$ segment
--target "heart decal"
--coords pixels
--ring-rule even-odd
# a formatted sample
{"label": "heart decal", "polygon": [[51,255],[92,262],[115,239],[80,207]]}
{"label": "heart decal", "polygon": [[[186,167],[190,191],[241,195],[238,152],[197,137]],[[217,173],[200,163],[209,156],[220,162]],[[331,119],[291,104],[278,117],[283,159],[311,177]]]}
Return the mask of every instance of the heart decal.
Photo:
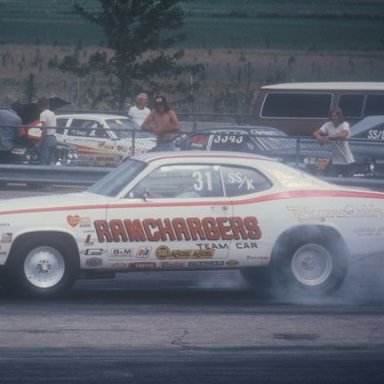
{"label": "heart decal", "polygon": [[68,215],[67,217],[67,221],[70,226],[75,227],[80,223],[80,216],[78,215]]}

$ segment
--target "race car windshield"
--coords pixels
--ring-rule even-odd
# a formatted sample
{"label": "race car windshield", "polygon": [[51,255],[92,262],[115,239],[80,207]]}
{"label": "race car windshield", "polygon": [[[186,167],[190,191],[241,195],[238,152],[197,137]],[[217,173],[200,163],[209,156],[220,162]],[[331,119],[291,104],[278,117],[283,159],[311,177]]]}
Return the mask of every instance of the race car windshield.
{"label": "race car windshield", "polygon": [[120,192],[148,165],[146,163],[131,159],[127,159],[121,165],[101,179],[88,189],[88,192],[111,197],[116,196]]}
{"label": "race car windshield", "polygon": [[107,119],[106,121],[108,125],[114,136],[118,139],[123,139],[132,138],[133,134],[135,135],[135,138],[149,138],[153,137],[151,133],[141,130],[140,128],[136,123],[127,118],[128,119]]}
{"label": "race car windshield", "polygon": [[272,130],[266,130],[259,129],[255,130],[251,130],[251,134],[252,134],[255,141],[258,142],[259,146],[265,150],[274,150],[291,148],[295,148],[294,140],[289,140],[286,135],[281,132],[276,132]]}

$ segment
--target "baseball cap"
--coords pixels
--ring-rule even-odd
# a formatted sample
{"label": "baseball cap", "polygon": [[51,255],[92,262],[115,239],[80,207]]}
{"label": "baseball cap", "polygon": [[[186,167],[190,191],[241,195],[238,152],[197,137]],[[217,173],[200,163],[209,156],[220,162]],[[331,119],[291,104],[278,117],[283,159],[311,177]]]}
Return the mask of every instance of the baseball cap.
{"label": "baseball cap", "polygon": [[167,102],[166,101],[165,97],[160,95],[156,97],[155,100],[155,105],[161,105],[159,104],[166,105]]}

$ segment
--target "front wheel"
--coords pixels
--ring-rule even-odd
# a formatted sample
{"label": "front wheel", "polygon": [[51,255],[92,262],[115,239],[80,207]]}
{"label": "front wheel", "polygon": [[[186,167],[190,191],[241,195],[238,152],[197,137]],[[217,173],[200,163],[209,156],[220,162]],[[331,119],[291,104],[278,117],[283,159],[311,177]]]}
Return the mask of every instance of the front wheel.
{"label": "front wheel", "polygon": [[280,283],[282,282],[285,287],[290,293],[301,294],[312,296],[320,296],[332,293],[339,288],[345,278],[347,271],[347,251],[345,245],[341,241],[327,240],[320,238],[313,238],[306,241],[300,241],[282,248],[286,249],[278,254],[274,261],[275,269]]}
{"label": "front wheel", "polygon": [[44,297],[53,297],[64,293],[71,287],[77,275],[79,269],[78,262],[76,255],[76,250],[61,238],[55,238],[48,240],[30,238],[17,245],[13,251],[7,266],[7,279],[11,288],[23,296]]}

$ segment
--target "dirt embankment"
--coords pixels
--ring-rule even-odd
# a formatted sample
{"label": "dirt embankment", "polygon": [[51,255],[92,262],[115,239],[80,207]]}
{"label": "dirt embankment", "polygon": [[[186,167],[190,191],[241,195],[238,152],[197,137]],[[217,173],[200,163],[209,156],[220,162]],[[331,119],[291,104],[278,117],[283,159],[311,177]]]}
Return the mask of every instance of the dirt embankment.
{"label": "dirt embankment", "polygon": [[[200,88],[194,92],[195,100],[194,110],[198,112],[247,112],[255,94],[261,85],[280,82],[303,81],[384,81],[384,52],[313,52],[291,51],[215,49],[213,50],[191,49],[186,51],[185,59],[191,62],[200,62],[206,65],[206,70],[199,80]],[[64,56],[73,54],[75,49],[68,47],[1,45],[0,50],[0,84],[1,88],[0,105],[6,105],[17,99],[26,100],[28,79],[33,82],[37,97],[44,95],[49,96],[55,95],[71,101],[75,105],[87,109],[101,92],[108,89],[111,79],[101,75],[93,74],[79,82],[74,75],[61,73],[56,65]],[[79,53],[80,60],[85,60],[98,48],[85,48]],[[98,107],[104,109],[113,108],[112,104],[104,103]],[[180,109],[188,111],[191,106],[179,105]]]}

